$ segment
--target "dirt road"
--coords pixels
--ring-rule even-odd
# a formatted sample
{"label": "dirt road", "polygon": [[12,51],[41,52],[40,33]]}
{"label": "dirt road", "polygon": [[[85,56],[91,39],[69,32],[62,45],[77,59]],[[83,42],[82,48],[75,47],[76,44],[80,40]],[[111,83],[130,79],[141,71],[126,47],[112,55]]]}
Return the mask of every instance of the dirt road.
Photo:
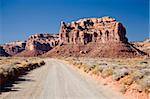
{"label": "dirt road", "polygon": [[19,82],[16,84],[14,84],[13,89],[15,91],[4,92],[0,95],[0,99],[124,99],[124,97],[108,88],[103,86],[104,85],[98,85],[91,79],[93,78],[83,76],[73,70],[66,64],[59,60],[53,59],[46,59],[46,65],[42,67],[36,69],[32,71],[28,74],[20,78],[25,80],[21,81],[17,81]]}

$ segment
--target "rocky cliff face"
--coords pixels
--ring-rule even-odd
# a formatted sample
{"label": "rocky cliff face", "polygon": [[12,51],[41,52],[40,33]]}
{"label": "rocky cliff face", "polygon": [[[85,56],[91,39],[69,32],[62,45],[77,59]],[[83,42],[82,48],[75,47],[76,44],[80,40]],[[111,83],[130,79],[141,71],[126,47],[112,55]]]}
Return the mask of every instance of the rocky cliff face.
{"label": "rocky cliff face", "polygon": [[147,53],[149,56],[150,58],[150,38],[146,38],[148,39],[144,39],[146,40],[142,42],[132,42],[131,44],[138,49],[142,51]]}
{"label": "rocky cliff face", "polygon": [[6,53],[2,46],[0,46],[0,56],[7,56],[5,57],[10,56],[7,52]]}
{"label": "rocky cliff face", "polygon": [[12,56],[13,55],[14,55],[21,52],[21,51],[25,50],[26,42],[18,41],[14,41],[16,42],[7,43],[3,45],[2,44],[4,51],[5,49],[5,52]]}
{"label": "rocky cliff face", "polygon": [[37,56],[42,54],[45,53],[50,50],[57,45],[58,45],[59,41],[59,37],[58,35],[44,34],[34,34],[36,35],[32,35],[27,39],[26,43],[25,50],[20,53],[19,53],[16,55],[14,56]]}
{"label": "rocky cliff face", "polygon": [[[36,35],[32,35],[25,41],[17,41],[8,43],[1,45],[1,50],[0,48],[1,54],[1,56],[10,56],[8,55],[13,56],[37,56],[42,54],[50,50],[57,45],[58,45],[59,41],[59,36],[57,34],[53,35],[49,34],[34,34]],[[6,55],[3,55],[4,54]]]}
{"label": "rocky cliff face", "polygon": [[26,45],[26,49],[31,50],[37,50],[48,51],[57,45],[58,45],[59,39],[58,35],[43,34],[37,34],[35,35],[31,35],[28,39]]}
{"label": "rocky cliff face", "polygon": [[109,17],[103,17],[101,18],[91,18],[83,19],[73,22],[69,23],[61,22],[59,37],[60,39],[60,46],[58,46],[53,49],[44,55],[45,56],[69,56],[82,57],[80,56],[87,57],[134,57],[143,55],[146,54],[135,48],[135,47],[128,43],[128,40],[126,36],[126,30],[124,26],[113,18]]}
{"label": "rocky cliff face", "polygon": [[150,38],[147,38],[147,40],[146,38],[144,42],[146,42],[150,43]]}
{"label": "rocky cliff face", "polygon": [[125,37],[126,33],[126,29],[124,27],[121,23],[116,21],[114,18],[108,17],[103,17],[101,18],[91,18],[83,19],[70,23],[66,24],[65,22],[61,22],[60,33],[60,42],[64,44],[86,44],[90,42],[108,43],[125,42],[125,43],[127,42],[127,38]]}

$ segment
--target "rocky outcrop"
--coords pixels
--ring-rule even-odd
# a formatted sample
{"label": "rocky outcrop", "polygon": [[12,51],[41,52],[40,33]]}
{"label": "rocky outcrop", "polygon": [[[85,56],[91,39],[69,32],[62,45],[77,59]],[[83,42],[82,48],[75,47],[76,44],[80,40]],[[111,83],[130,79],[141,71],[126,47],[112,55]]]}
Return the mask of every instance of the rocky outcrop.
{"label": "rocky outcrop", "polygon": [[7,52],[6,53],[2,46],[0,46],[0,56],[6,56],[4,57],[10,56]]}
{"label": "rocky outcrop", "polygon": [[150,38],[147,38],[147,40],[146,38],[144,42],[146,42],[150,43]]}
{"label": "rocky outcrop", "polygon": [[[90,18],[80,19],[80,20],[69,23],[61,22],[61,24],[59,34],[54,35],[48,34],[38,34],[32,35],[24,42],[20,42],[20,41],[9,43],[4,45],[3,44],[1,49],[3,53],[4,52],[8,53],[9,55],[22,56],[28,56],[26,57],[33,56],[38,56],[44,54],[43,56],[69,56],[82,57],[80,56],[87,57],[134,57],[138,56],[145,55],[145,53],[139,50],[141,48],[136,47],[129,43],[127,38],[126,35],[126,30],[124,26],[120,22],[116,21],[116,19],[109,17],[103,17],[101,18]],[[149,42],[149,39],[148,39],[144,42]],[[148,44],[145,46],[149,46],[149,43]]]}
{"label": "rocky outcrop", "polygon": [[90,42],[110,43],[127,42],[127,38],[125,37],[126,33],[126,30],[123,25],[119,22],[118,22],[113,18],[108,17],[105,17],[101,18],[90,18],[78,20],[78,21],[66,24],[65,22],[61,22],[60,33],[60,39],[61,43],[66,44],[86,44]]}
{"label": "rocky outcrop", "polygon": [[59,37],[60,38],[60,42],[59,46],[56,47],[44,55],[45,56],[65,56],[84,57],[134,57],[138,56],[145,55],[145,53],[137,49],[129,43],[128,44],[128,40],[126,36],[126,30],[124,26],[113,18],[109,17],[103,17],[101,18],[91,18],[83,19],[73,22],[66,24],[65,22],[61,22]]}
{"label": "rocky outcrop", "polygon": [[20,53],[19,53],[16,55],[14,56],[28,56],[26,57],[33,56],[38,56],[44,53],[45,53],[50,50],[57,45],[58,45],[59,41],[59,37],[56,33],[56,35],[44,34],[34,34],[36,35],[32,35],[27,39],[26,43],[25,50]]}
{"label": "rocky outcrop", "polygon": [[142,42],[132,42],[131,44],[138,49],[148,54],[149,58],[150,56],[150,38],[146,38],[148,39],[144,39],[146,40]]}
{"label": "rocky outcrop", "polygon": [[12,56],[16,54],[21,52],[21,51],[25,50],[26,42],[18,41],[14,41],[16,42],[7,43],[3,45],[2,44],[4,51],[5,49],[5,52]]}
{"label": "rocky outcrop", "polygon": [[48,51],[57,45],[58,45],[59,40],[58,35],[43,34],[34,34],[36,35],[31,35],[28,39],[26,45],[26,49],[29,50],[37,50]]}
{"label": "rocky outcrop", "polygon": [[[1,45],[1,56],[10,56],[8,55],[13,56],[37,56],[42,54],[50,50],[57,45],[58,45],[59,41],[59,37],[56,33],[55,35],[46,33],[47,34],[38,34],[32,35],[25,41],[17,41],[8,43]],[[3,55],[4,54],[6,55]]]}

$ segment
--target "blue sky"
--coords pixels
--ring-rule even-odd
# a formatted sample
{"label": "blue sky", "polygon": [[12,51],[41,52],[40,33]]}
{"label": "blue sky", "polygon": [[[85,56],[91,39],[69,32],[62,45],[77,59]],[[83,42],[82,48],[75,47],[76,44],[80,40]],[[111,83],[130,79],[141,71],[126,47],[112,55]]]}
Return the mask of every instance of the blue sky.
{"label": "blue sky", "polygon": [[141,41],[149,37],[149,0],[0,0],[0,43],[11,42],[9,41],[20,40],[25,40],[30,35],[36,33],[46,32],[51,33],[58,33],[59,31],[60,21],[70,22],[74,20],[77,20],[81,18],[93,17],[97,17],[110,16],[115,18],[122,23],[126,27],[127,31],[127,36],[129,39],[129,41]]}

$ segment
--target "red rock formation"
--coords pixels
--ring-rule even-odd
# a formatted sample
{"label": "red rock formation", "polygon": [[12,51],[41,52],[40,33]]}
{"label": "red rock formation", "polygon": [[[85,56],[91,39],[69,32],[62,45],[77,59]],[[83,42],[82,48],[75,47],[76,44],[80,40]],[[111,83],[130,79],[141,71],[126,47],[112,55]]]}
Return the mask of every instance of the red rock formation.
{"label": "red rock formation", "polygon": [[36,50],[49,51],[49,50],[57,45],[58,45],[59,39],[57,35],[43,34],[35,34],[37,35],[32,35],[28,38],[26,46],[26,49],[31,50]]}
{"label": "red rock formation", "polygon": [[102,18],[94,18],[82,19],[75,22],[69,23],[67,24],[63,22],[61,22],[60,32],[59,34],[60,42],[60,46],[58,46],[53,49],[44,55],[45,56],[73,56],[78,57],[76,56],[82,57],[80,56],[87,57],[131,57],[140,56],[144,54],[145,54],[128,43],[128,39],[126,37],[126,30],[124,26],[119,22],[118,22],[113,18],[108,17],[104,17]]}
{"label": "red rock formation", "polygon": [[14,56],[28,56],[26,57],[31,56],[37,56],[42,54],[50,50],[57,45],[58,45],[59,39],[58,35],[43,34],[34,34],[36,35],[31,35],[26,42],[26,46],[24,51],[20,53],[19,53],[16,55]]}
{"label": "red rock formation", "polygon": [[147,38],[147,40],[146,38],[144,42],[149,42],[150,44],[150,38]]}
{"label": "red rock formation", "polygon": [[10,56],[7,52],[6,53],[2,46],[0,46],[0,56],[7,56],[5,57]]}
{"label": "red rock formation", "polygon": [[32,35],[25,41],[27,42],[13,42],[8,44],[2,45],[1,51],[7,53],[11,55],[20,56],[37,56],[43,54],[45,55],[43,56],[61,56],[59,55],[66,56],[74,56],[95,57],[133,57],[139,55],[146,54],[139,50],[134,46],[128,43],[128,40],[126,36],[126,30],[124,26],[119,22],[118,22],[113,18],[107,17],[104,17],[100,18],[91,18],[83,19],[73,22],[67,24],[63,22],[61,22],[60,30],[59,35],[42,34],[38,34]]}
{"label": "red rock formation", "polygon": [[[50,50],[57,45],[58,45],[59,41],[59,37],[56,33],[56,35],[46,34],[34,34],[36,35],[31,35],[27,40],[23,42],[22,41],[18,41],[7,43],[0,46],[2,46],[1,48],[1,56],[6,56],[10,55],[11,56],[37,56],[42,54]],[[5,52],[5,54],[7,53],[8,55],[4,55],[3,55]]]}
{"label": "red rock formation", "polygon": [[105,17],[101,18],[91,18],[78,20],[78,21],[66,24],[63,22],[61,22],[60,33],[60,39],[63,44],[86,44],[90,42],[95,42],[106,43],[111,42],[109,43],[127,42],[127,38],[125,37],[126,33],[126,31],[123,25],[119,22],[118,22],[113,18],[108,17]]}
{"label": "red rock formation", "polygon": [[16,41],[14,42],[7,43],[3,45],[2,44],[4,51],[5,49],[5,52],[12,56],[13,55],[14,55],[21,52],[21,51],[25,50],[26,43],[21,41]]}
{"label": "red rock formation", "polygon": [[138,49],[144,52],[146,52],[150,57],[150,38],[146,38],[148,39],[144,39],[146,40],[142,42],[132,42],[131,44]]}

